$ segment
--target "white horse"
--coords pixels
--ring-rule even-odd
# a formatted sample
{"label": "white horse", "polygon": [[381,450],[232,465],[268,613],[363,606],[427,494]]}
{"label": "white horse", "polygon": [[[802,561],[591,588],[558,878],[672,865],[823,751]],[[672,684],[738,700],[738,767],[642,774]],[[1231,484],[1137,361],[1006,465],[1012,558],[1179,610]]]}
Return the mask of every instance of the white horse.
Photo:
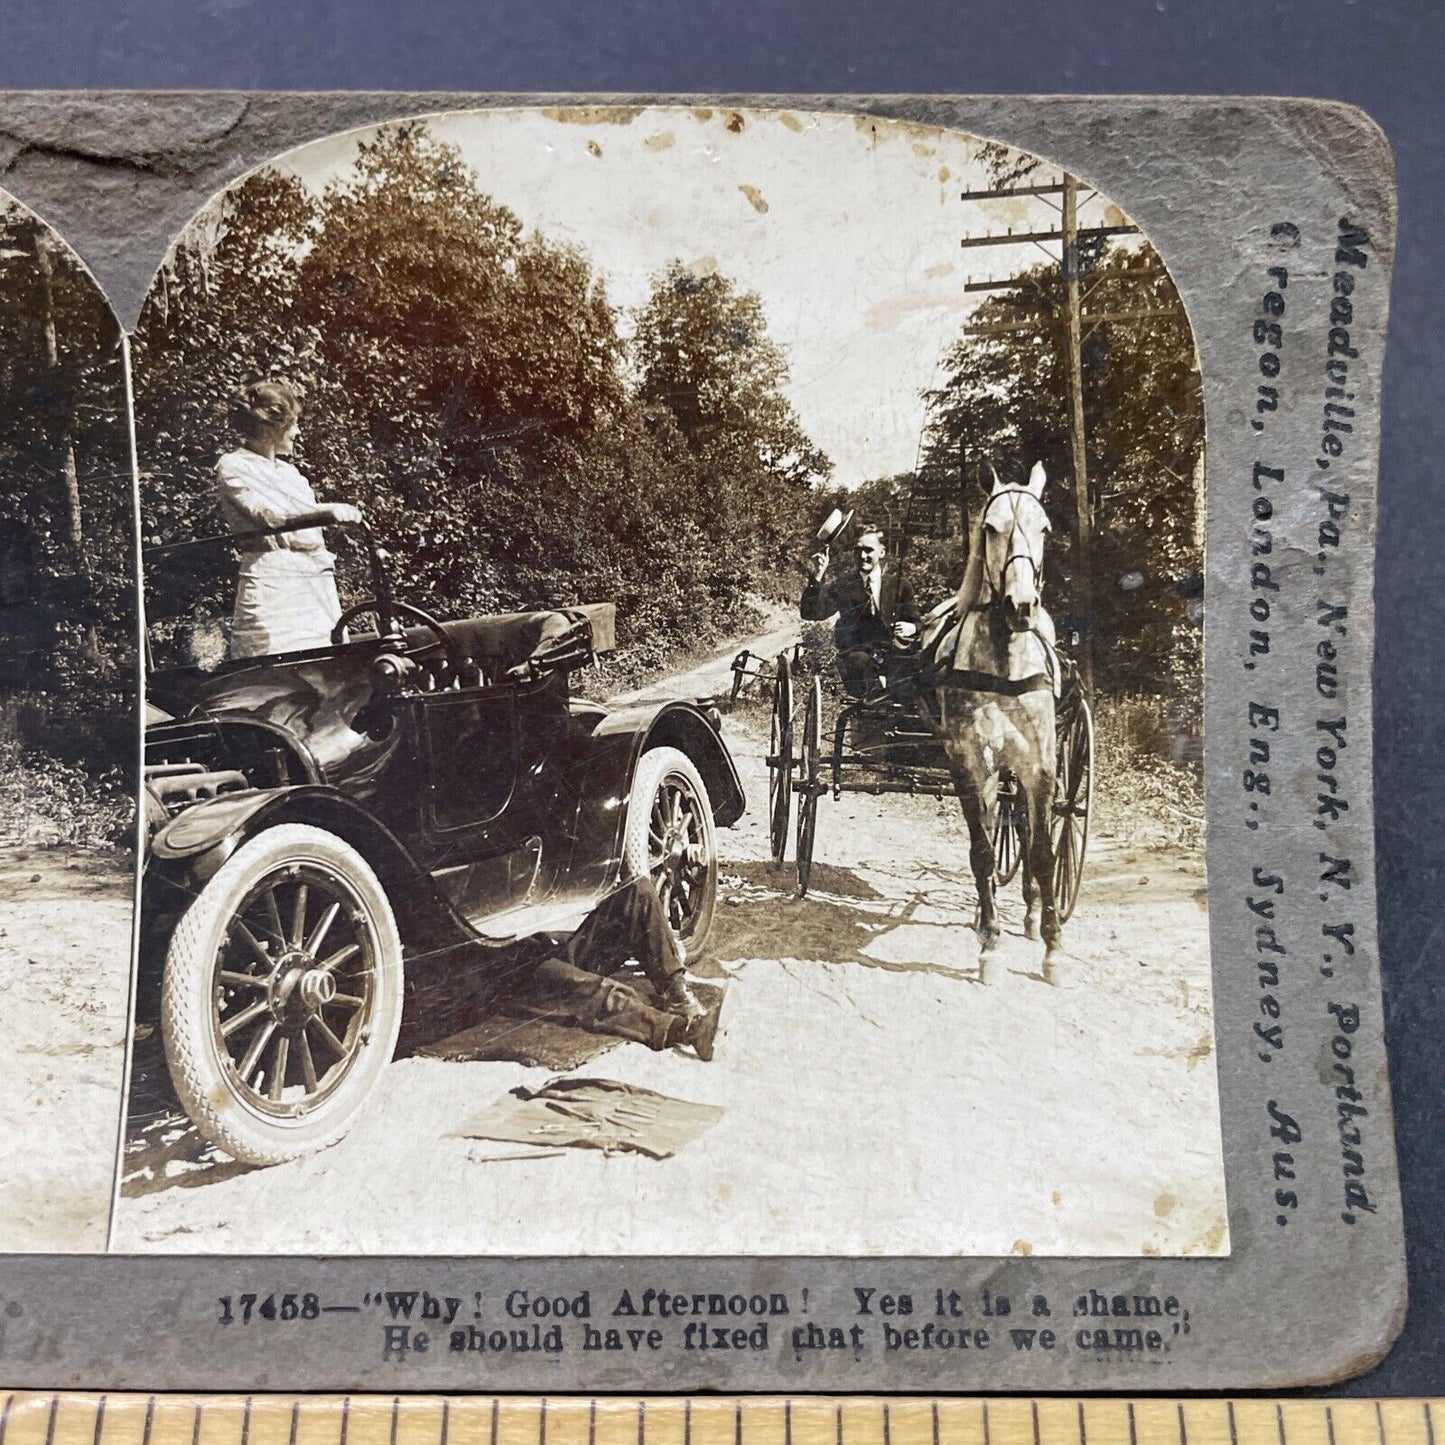
{"label": "white horse", "polygon": [[1054,896],[1054,862],[1050,820],[1055,790],[1056,750],[1055,698],[1059,674],[1053,625],[1039,598],[1044,548],[1050,525],[1041,500],[1046,478],[1042,463],[1036,463],[1025,486],[1003,485],[995,474],[993,490],[972,535],[969,562],[955,603],[946,613],[945,629],[933,642],[934,723],[945,748],[970,835],[970,859],[979,897],[978,930],[984,959],[996,948],[1000,934],[994,898],[995,855],[988,818],[996,803],[1001,769],[1013,773],[1023,796],[1025,932],[1031,939],[1043,933],[1045,978],[1062,942]]}

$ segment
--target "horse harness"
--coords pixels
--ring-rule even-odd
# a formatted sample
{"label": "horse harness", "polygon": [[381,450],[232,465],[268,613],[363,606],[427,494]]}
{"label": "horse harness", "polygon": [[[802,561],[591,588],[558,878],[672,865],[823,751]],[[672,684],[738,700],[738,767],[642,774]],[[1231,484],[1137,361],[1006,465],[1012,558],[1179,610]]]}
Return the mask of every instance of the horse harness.
{"label": "horse harness", "polygon": [[[985,572],[983,580],[989,594],[974,603],[966,610],[971,613],[991,612],[1001,600],[1001,585],[1014,561],[1026,561],[1032,571],[1036,590],[1041,590],[1041,565],[1028,550],[1015,550],[1014,542],[1020,530],[1018,512],[1020,500],[1026,497],[1043,511],[1036,497],[1024,487],[1011,487],[994,494],[986,505],[982,521],[981,534],[987,532],[989,512],[1005,498],[1011,502],[1011,524],[1007,552],[997,587]],[[1014,697],[1041,690],[1054,690],[1054,679],[1046,673],[1023,679],[1010,679],[998,674],[972,670],[939,667],[948,682],[966,691],[985,692]],[[1033,630],[1047,652],[1056,658],[1056,649],[1044,635]],[[1043,524],[1048,528],[1046,515]]]}

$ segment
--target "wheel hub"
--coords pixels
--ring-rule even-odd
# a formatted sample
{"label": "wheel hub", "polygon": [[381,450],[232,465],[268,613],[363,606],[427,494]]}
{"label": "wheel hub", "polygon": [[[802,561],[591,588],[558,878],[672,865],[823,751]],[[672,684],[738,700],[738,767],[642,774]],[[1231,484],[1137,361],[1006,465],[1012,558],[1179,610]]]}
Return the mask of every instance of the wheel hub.
{"label": "wheel hub", "polygon": [[290,950],[279,959],[268,988],[268,1002],[273,1016],[283,1027],[298,1028],[317,1015],[320,1009],[333,1001],[338,991],[335,977],[330,971],[316,966],[314,958],[303,950]]}

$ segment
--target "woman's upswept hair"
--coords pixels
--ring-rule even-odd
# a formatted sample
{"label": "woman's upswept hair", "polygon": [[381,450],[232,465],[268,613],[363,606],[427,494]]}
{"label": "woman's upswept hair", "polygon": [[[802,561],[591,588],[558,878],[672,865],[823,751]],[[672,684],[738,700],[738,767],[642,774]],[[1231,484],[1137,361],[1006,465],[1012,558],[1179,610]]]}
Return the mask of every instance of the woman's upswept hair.
{"label": "woman's upswept hair", "polygon": [[285,382],[258,381],[242,386],[229,397],[229,418],[231,426],[246,440],[257,440],[278,428],[283,428],[298,419],[301,413],[301,400],[296,390]]}

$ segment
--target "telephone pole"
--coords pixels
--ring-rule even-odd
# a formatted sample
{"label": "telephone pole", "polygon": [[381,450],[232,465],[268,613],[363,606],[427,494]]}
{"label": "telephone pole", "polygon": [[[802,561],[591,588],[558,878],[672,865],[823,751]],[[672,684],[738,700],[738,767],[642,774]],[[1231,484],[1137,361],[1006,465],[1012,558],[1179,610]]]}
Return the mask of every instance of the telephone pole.
{"label": "telephone pole", "polygon": [[[1082,358],[1083,327],[1175,315],[1166,310],[1106,310],[1085,315],[1081,284],[1080,241],[1139,233],[1132,224],[1084,227],[1078,226],[1079,180],[1065,172],[1058,182],[961,192],[963,201],[982,201],[1020,197],[1059,198],[1060,227],[962,238],[963,248],[1061,244],[1060,266],[1065,292],[1065,357],[1068,393],[1068,436],[1075,510],[1072,533],[1077,599],[1084,619],[1078,662],[1087,687],[1093,684],[1093,624],[1092,543],[1094,518],[1088,473]],[[1036,322],[987,324],[967,329],[974,335],[1015,334],[1039,330]],[[968,292],[1014,289],[1022,283],[1017,279],[969,282],[964,289]],[[1164,274],[1158,266],[1144,266],[1117,273],[1121,277],[1151,277]]]}
{"label": "telephone pole", "polygon": [[1062,266],[1066,292],[1067,360],[1069,391],[1069,439],[1075,501],[1074,539],[1077,559],[1076,593],[1085,622],[1080,661],[1085,688],[1093,691],[1092,504],[1089,488],[1083,397],[1082,353],[1082,329],[1077,211],[1077,180],[1065,173],[1062,196]]}

